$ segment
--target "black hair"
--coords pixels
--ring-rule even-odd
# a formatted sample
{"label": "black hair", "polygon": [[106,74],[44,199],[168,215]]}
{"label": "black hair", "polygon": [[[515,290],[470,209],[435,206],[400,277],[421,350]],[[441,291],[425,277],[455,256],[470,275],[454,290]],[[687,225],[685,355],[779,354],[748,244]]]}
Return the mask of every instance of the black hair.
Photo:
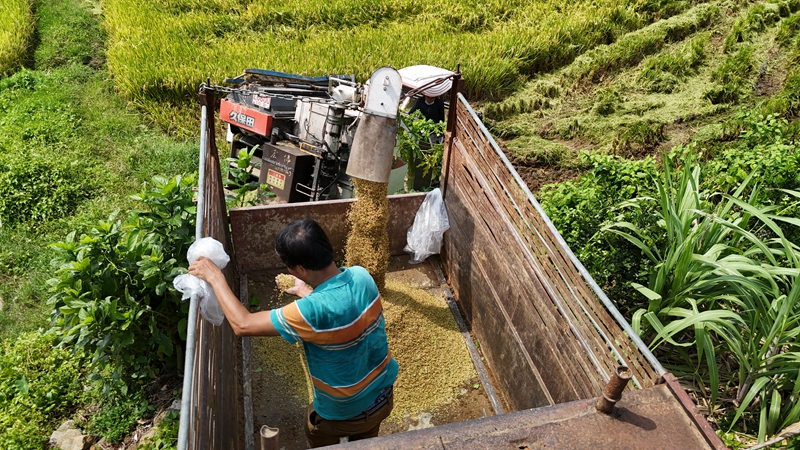
{"label": "black hair", "polygon": [[276,239],[275,250],[285,265],[293,269],[299,265],[308,270],[321,270],[330,265],[333,261],[334,254],[332,246],[326,234],[320,225],[312,219],[306,219],[293,221],[279,232]]}

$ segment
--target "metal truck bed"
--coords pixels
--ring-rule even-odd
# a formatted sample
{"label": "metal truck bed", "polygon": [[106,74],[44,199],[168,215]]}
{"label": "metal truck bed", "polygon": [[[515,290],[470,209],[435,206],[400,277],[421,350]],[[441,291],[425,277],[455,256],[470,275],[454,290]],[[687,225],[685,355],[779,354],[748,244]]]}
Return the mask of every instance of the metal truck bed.
{"label": "metal truck bed", "polygon": [[[445,235],[440,267],[470,333],[481,342],[481,349],[506,414],[345,444],[349,448],[568,448],[608,445],[618,448],[725,448],[672,375],[666,372],[574,256],[495,142],[459,92],[460,82],[453,83],[441,185],[452,228]],[[258,445],[246,406],[251,387],[243,374],[252,369],[247,361],[228,356],[241,354],[242,342],[222,327],[217,329],[200,320],[198,325],[196,353],[191,406],[187,411],[191,425],[188,449],[250,449]],[[226,216],[219,177],[219,162],[213,138],[208,141],[205,194],[206,232],[236,250],[227,272],[230,281],[241,289],[250,273],[282,268],[272,248],[276,232],[294,218],[313,217],[330,233],[336,252],[341,252],[349,227],[344,219],[351,200],[234,209]],[[390,244],[392,255],[402,254],[406,233],[423,195],[390,196]],[[608,416],[591,407],[618,366],[628,366],[633,377],[616,409]],[[204,105],[214,105],[213,100],[202,94]],[[213,120],[207,126],[213,133]]]}

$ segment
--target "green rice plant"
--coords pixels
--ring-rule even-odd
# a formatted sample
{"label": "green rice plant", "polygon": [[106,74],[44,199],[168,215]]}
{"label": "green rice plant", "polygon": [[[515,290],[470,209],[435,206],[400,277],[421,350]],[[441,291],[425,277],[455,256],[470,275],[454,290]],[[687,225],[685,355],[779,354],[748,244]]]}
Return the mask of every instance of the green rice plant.
{"label": "green rice plant", "polygon": [[[667,346],[678,350],[666,355],[679,355],[681,365],[674,366],[679,375],[692,377],[702,386],[707,387],[713,410],[722,385],[737,384],[735,423],[758,396],[759,422],[759,441],[800,419],[797,397],[800,393],[800,346],[794,339],[800,332],[800,320],[796,313],[800,301],[800,248],[785,238],[778,221],[800,227],[800,220],[776,214],[776,207],[757,204],[758,188],[754,187],[747,198],[742,195],[753,180],[752,173],[733,194],[710,194],[700,189],[700,167],[688,160],[678,176],[672,175],[676,162],[665,155],[663,178],[654,180],[659,197],[634,199],[620,206],[627,208],[639,208],[645,202],[658,201],[659,209],[655,211],[666,241],[655,245],[650,233],[629,222],[611,222],[601,229],[622,237],[640,249],[654,265],[648,285],[631,284],[649,300],[648,306],[635,312],[631,320],[634,330],[650,339],[652,349]],[[736,361],[736,374],[721,373],[719,359],[730,354]],[[800,192],[790,192],[795,198],[800,199]]]}
{"label": "green rice plant", "polygon": [[35,20],[33,14],[33,0],[0,0],[0,38],[0,77],[10,74],[23,66],[23,61],[29,48],[35,27]]}
{"label": "green rice plant", "polygon": [[596,94],[596,99],[592,107],[592,112],[601,116],[608,116],[617,110],[622,104],[623,99],[619,93],[619,91],[613,88],[600,89]]}
{"label": "green rice plant", "polygon": [[577,151],[563,144],[539,137],[538,135],[517,138],[507,143],[507,147],[512,153],[516,157],[525,159],[527,164],[538,166],[558,168],[566,168],[581,167],[579,156]]}
{"label": "green rice plant", "polygon": [[535,73],[563,66],[588,49],[642,26],[642,13],[611,0],[592,2],[586,0],[565,4],[548,0],[534,2],[510,1],[439,0],[423,4],[415,1],[361,0],[267,2],[263,0],[244,2],[155,1],[110,0],[104,3],[105,27],[109,34],[108,65],[122,94],[154,115],[159,114],[159,123],[170,118],[162,114],[165,108],[180,108],[192,99],[200,82],[209,77],[217,83],[227,77],[238,74],[246,67],[258,67],[308,75],[348,73],[363,81],[378,67],[388,64],[398,67],[424,63],[453,69],[460,63],[466,81],[465,94],[473,98],[497,99],[518,88],[525,78]]}
{"label": "green rice plant", "polygon": [[635,122],[625,126],[621,127],[612,143],[612,147],[617,154],[629,156],[642,151],[646,152],[652,150],[659,144],[665,140],[664,129],[664,124],[645,120]]}

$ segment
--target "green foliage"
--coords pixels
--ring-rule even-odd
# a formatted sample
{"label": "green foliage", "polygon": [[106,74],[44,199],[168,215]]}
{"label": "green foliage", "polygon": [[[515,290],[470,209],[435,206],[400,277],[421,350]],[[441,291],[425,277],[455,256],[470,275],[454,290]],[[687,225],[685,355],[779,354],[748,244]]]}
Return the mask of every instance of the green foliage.
{"label": "green foliage", "polygon": [[103,401],[98,412],[92,415],[86,423],[80,425],[89,433],[101,436],[111,443],[121,442],[135,427],[138,419],[154,409],[143,397],[141,391],[131,396],[106,397]]}
{"label": "green foliage", "polygon": [[0,16],[0,77],[7,75],[22,67],[24,59],[32,40],[35,28],[35,21],[33,13],[33,0],[0,0],[0,11],[4,11]]}
{"label": "green foliage", "polygon": [[653,194],[652,176],[656,174],[653,159],[649,158],[639,161],[631,161],[614,156],[583,153],[581,157],[583,164],[590,166],[590,170],[577,179],[543,187],[538,196],[542,206],[577,257],[581,260],[598,283],[616,303],[623,313],[640,307],[642,302],[626,285],[631,279],[644,282],[649,265],[648,261],[642,258],[640,250],[623,239],[607,235],[595,235],[606,221],[624,219],[648,230],[652,216],[639,210],[617,210],[613,208],[621,201]]}
{"label": "green foliage", "polygon": [[153,437],[149,440],[139,445],[138,450],[177,450],[177,443],[179,427],[179,413],[175,411],[169,411],[164,418],[159,424]]}
{"label": "green foliage", "polygon": [[3,342],[0,346],[0,407],[0,448],[12,450],[22,450],[42,448],[46,443],[56,421],[68,414],[71,409],[83,399],[84,362],[80,352],[75,354],[63,349],[53,347],[53,337],[39,332],[30,332],[19,335],[16,339]]}
{"label": "green foliage", "polygon": [[84,350],[92,356],[92,366],[97,372],[109,368],[113,370],[112,379],[123,380],[150,379],[163,368],[176,369],[181,343],[185,338],[187,303],[182,302],[171,281],[186,269],[185,254],[194,237],[195,206],[192,199],[196,176],[176,176],[170,180],[160,177],[154,178],[155,186],[133,197],[145,205],[145,209],[133,211],[123,222],[112,216],[76,239],[74,232],[53,247],[58,250],[56,278],[50,281],[53,294],[48,303],[53,306],[53,321],[61,342]]}
{"label": "green foliage", "polygon": [[28,157],[16,157],[0,155],[0,224],[11,225],[25,223],[35,226],[41,223],[71,215],[81,202],[91,197],[97,187],[96,179],[91,174],[91,167],[87,167],[79,161],[70,161],[57,156],[49,158],[35,155]]}
{"label": "green foliage", "polygon": [[440,175],[444,144],[433,142],[444,135],[445,123],[441,122],[436,123],[424,117],[420,111],[415,111],[413,114],[400,114],[400,127],[402,131],[397,134],[398,146],[395,154],[408,164],[408,170],[405,185],[405,191],[409,192],[413,189],[414,179],[414,173],[417,167],[423,168],[423,177],[430,173],[433,179],[438,179]]}
{"label": "green foliage", "polygon": [[[712,194],[700,188],[700,167],[686,160],[679,175],[673,177],[673,169],[678,162],[665,156],[663,176],[655,179],[658,195],[655,199],[646,197],[622,203],[621,208],[649,209],[655,200],[658,232],[644,229],[627,221],[610,222],[601,230],[619,235],[638,248],[653,263],[648,286],[631,283],[648,301],[648,306],[635,312],[631,322],[635,331],[651,341],[651,348],[666,347],[677,351],[667,353],[667,363],[678,376],[694,378],[701,394],[710,398],[713,409],[722,386],[737,382],[737,394],[733,400],[738,407],[732,423],[736,422],[751,405],[759,409],[759,442],[800,418],[800,347],[793,338],[800,332],[800,318],[795,313],[800,304],[800,248],[786,239],[778,222],[800,225],[798,220],[781,216],[774,206],[759,205],[756,185],[748,197],[742,196],[752,179],[749,175],[732,195]],[[737,362],[734,373],[720,371],[727,366],[718,363],[726,353]],[[791,196],[800,201],[800,192],[792,192]],[[665,242],[653,237],[666,236]]]}
{"label": "green foliage", "polygon": [[263,197],[270,198],[275,197],[266,184],[259,184],[258,181],[253,181],[252,171],[260,165],[260,160],[257,165],[252,165],[252,158],[258,146],[252,148],[249,152],[245,149],[241,149],[238,154],[238,158],[234,158],[230,157],[226,159],[229,164],[228,173],[228,178],[225,183],[225,187],[234,194],[226,194],[226,201],[228,208],[250,206],[257,204]]}

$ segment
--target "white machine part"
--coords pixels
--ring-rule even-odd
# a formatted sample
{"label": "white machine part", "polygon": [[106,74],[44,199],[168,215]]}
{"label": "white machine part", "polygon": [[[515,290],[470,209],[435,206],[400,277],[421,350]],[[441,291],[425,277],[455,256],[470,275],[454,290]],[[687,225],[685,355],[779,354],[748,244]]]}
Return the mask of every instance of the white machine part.
{"label": "white machine part", "polygon": [[387,66],[377,69],[370,78],[369,82],[369,86],[365,93],[366,98],[363,112],[370,115],[394,119],[396,118],[402,92],[402,81],[400,75],[396,69]]}

